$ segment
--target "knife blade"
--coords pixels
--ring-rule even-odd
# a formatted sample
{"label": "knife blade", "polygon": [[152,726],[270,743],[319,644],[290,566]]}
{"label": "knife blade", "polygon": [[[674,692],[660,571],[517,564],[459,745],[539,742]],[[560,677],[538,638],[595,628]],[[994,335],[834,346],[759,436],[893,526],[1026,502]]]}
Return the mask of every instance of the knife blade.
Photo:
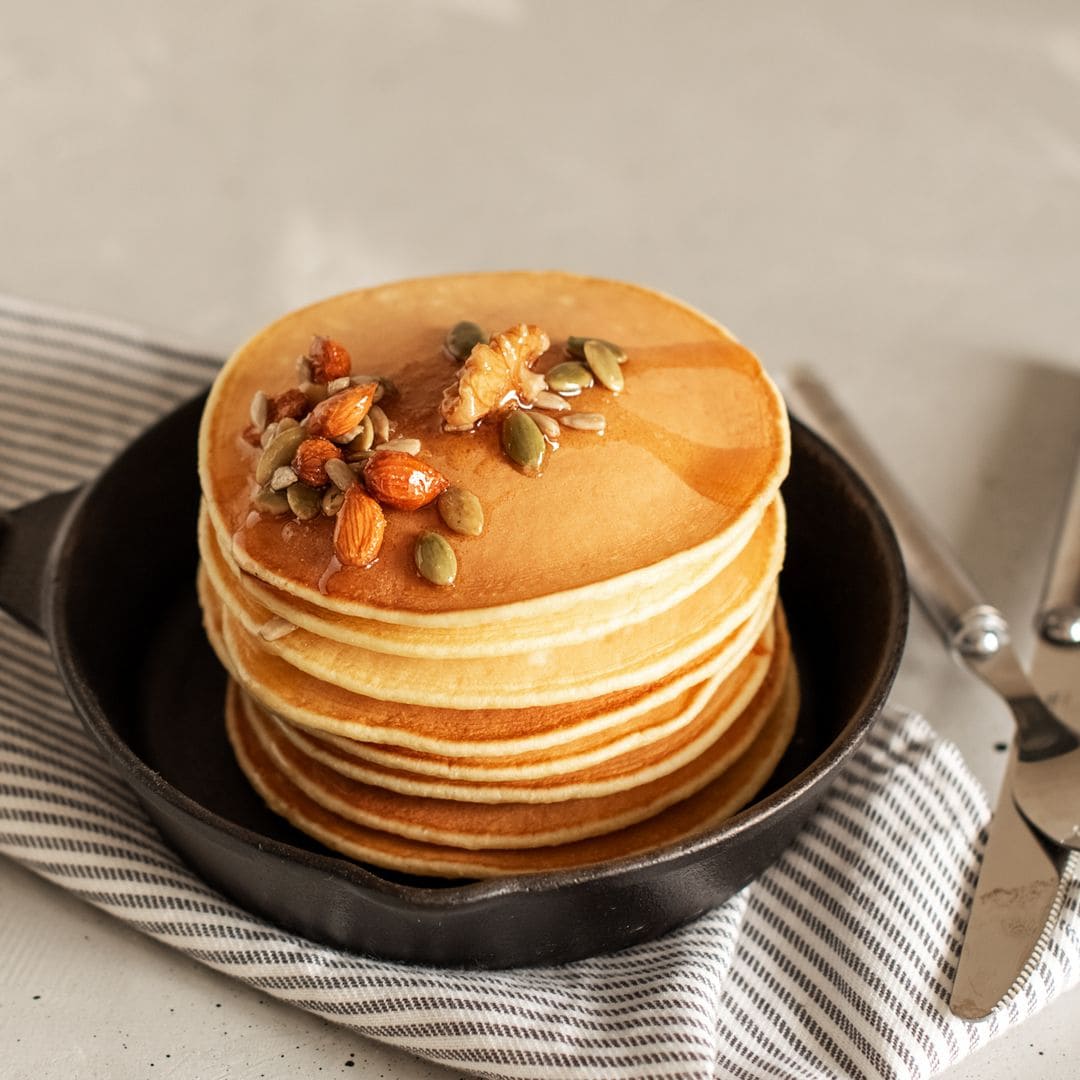
{"label": "knife blade", "polygon": [[[1045,842],[1024,819],[1011,797],[1017,749],[1014,742],[992,821],[950,999],[950,1008],[958,1017],[980,1020],[1019,992],[1040,960],[1056,924],[1068,882],[1076,870],[1079,856]],[[1061,719],[1075,730],[1080,730],[1080,632],[1080,555],[1080,461],[1066,499],[1036,622],[1039,631],[1032,664],[1032,681]]]}

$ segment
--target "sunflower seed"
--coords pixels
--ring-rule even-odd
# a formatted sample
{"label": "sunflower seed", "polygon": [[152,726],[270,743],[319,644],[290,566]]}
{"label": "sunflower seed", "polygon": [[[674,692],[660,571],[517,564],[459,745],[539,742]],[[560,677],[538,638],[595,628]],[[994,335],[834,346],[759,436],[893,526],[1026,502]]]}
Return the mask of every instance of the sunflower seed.
{"label": "sunflower seed", "polygon": [[467,358],[477,344],[487,341],[488,336],[480,326],[474,322],[466,320],[456,323],[447,334],[444,344],[445,349],[454,360],[462,362]]}
{"label": "sunflower seed", "polygon": [[376,383],[376,390],[373,396],[373,403],[379,403],[387,393],[392,395],[396,393],[397,388],[391,380],[382,376],[369,374],[352,375],[350,381],[353,386],[372,383]]}
{"label": "sunflower seed", "polygon": [[253,396],[250,407],[250,420],[256,431],[261,434],[265,429],[267,425],[269,402],[267,395],[260,389]]}
{"label": "sunflower seed", "polygon": [[361,422],[343,436],[332,440],[342,446],[344,453],[358,452],[370,449],[374,439],[374,430],[371,422],[366,415]]}
{"label": "sunflower seed", "polygon": [[440,534],[428,531],[423,533],[418,537],[414,550],[414,559],[418,572],[427,580],[436,585],[445,586],[453,584],[457,571],[456,555],[450,545]]}
{"label": "sunflower seed", "polygon": [[389,451],[395,451],[415,456],[421,452],[421,444],[420,440],[413,438],[398,438],[384,443],[374,448],[376,452]]}
{"label": "sunflower seed", "polygon": [[532,420],[538,427],[544,436],[551,442],[557,442],[560,435],[560,426],[557,420],[543,412],[534,411],[530,414]]}
{"label": "sunflower seed", "polygon": [[590,387],[594,384],[593,373],[583,364],[576,361],[565,361],[556,365],[547,372],[546,378],[549,389],[566,396],[573,396],[579,394],[581,390]]}
{"label": "sunflower seed", "polygon": [[519,409],[515,409],[502,421],[501,438],[503,448],[508,457],[526,473],[533,474],[538,472],[542,463],[546,448],[546,443],[538,426],[529,414]]}
{"label": "sunflower seed", "polygon": [[274,515],[280,515],[286,513],[289,509],[289,503],[284,493],[272,491],[269,487],[264,486],[257,492],[252,501],[254,508],[263,513]]}
{"label": "sunflower seed", "polygon": [[[322,496],[321,503],[321,509],[323,514],[329,517],[334,517],[340,509],[345,497],[344,491],[335,486],[330,486]],[[350,480],[352,480],[351,471],[350,469]]]}
{"label": "sunflower seed", "polygon": [[300,421],[293,417],[285,417],[278,422],[277,429],[278,433],[288,430],[300,427]]}
{"label": "sunflower seed", "polygon": [[289,507],[298,519],[302,521],[308,520],[318,515],[321,509],[321,492],[303,483],[297,482],[287,488],[287,496]]}
{"label": "sunflower seed", "polygon": [[584,360],[585,356],[584,346],[587,341],[592,340],[597,341],[606,346],[616,354],[618,363],[623,364],[627,359],[625,352],[617,345],[603,339],[578,336],[572,336],[568,338],[566,349],[568,354],[577,359]]}
{"label": "sunflower seed", "polygon": [[331,458],[325,462],[325,471],[332,484],[343,492],[349,488],[356,481],[353,472],[343,459]]}
{"label": "sunflower seed", "polygon": [[372,404],[368,414],[373,426],[375,440],[381,443],[389,440],[390,436],[390,423],[388,418],[381,406]]}
{"label": "sunflower seed", "polygon": [[267,641],[275,641],[293,632],[297,627],[292,623],[282,618],[275,616],[260,626],[258,632],[260,637]]}
{"label": "sunflower seed", "polygon": [[607,389],[615,393],[621,392],[624,387],[624,377],[617,358],[617,352],[605,342],[589,339],[583,346],[587,364],[595,376]]}
{"label": "sunflower seed", "polygon": [[330,396],[338,392],[347,388],[352,384],[349,376],[343,376],[333,380],[327,384],[327,396]]}
{"label": "sunflower seed", "polygon": [[452,486],[439,496],[437,503],[437,509],[447,527],[456,533],[472,536],[480,536],[483,530],[484,520],[483,508],[479,500],[472,492],[457,486]]}
{"label": "sunflower seed", "polygon": [[598,434],[604,434],[606,427],[606,421],[604,415],[597,413],[583,413],[575,412],[560,417],[560,423],[565,427],[580,430],[596,432]]}
{"label": "sunflower seed", "polygon": [[272,491],[281,491],[297,482],[298,477],[292,466],[284,465],[275,469],[269,484]]}
{"label": "sunflower seed", "polygon": [[548,391],[542,391],[536,395],[533,403],[536,408],[556,412],[561,412],[568,411],[570,407],[569,403],[562,397],[555,393]]}
{"label": "sunflower seed", "polygon": [[299,445],[305,438],[304,430],[298,426],[283,430],[279,427],[278,432],[263,450],[256,465],[255,480],[260,486],[268,484],[275,471],[280,467],[290,463]]}
{"label": "sunflower seed", "polygon": [[299,356],[296,362],[298,381],[303,384],[312,382],[312,369],[310,359],[306,356]]}
{"label": "sunflower seed", "polygon": [[260,446],[263,450],[269,444],[279,431],[279,423],[269,423],[260,436]]}

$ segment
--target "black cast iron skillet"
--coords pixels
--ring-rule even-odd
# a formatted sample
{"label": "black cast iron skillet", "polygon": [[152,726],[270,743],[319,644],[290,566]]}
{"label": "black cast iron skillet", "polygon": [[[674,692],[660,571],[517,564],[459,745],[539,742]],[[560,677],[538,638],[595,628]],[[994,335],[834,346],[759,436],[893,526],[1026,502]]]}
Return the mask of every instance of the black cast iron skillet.
{"label": "black cast iron skillet", "polygon": [[0,533],[0,605],[47,637],[70,698],[109,762],[125,776],[168,841],[207,880],[250,910],[312,939],[388,959],[493,968],[572,960],[653,938],[723,901],[761,872],[782,853],[868,730],[894,679],[906,633],[908,591],[898,547],[881,509],[849,467],[825,444],[794,421],[792,469],[784,488],[789,520],[789,548],[781,585],[801,678],[803,700],[795,739],[764,794],[747,809],[706,835],[647,854],[572,871],[461,884],[417,879],[369,868],[336,856],[271,814],[253,793],[232,758],[223,730],[224,676],[203,637],[194,591],[198,489],[195,467],[201,397],[180,407],[137,440],[96,481],[76,491],[47,497],[9,514]]}

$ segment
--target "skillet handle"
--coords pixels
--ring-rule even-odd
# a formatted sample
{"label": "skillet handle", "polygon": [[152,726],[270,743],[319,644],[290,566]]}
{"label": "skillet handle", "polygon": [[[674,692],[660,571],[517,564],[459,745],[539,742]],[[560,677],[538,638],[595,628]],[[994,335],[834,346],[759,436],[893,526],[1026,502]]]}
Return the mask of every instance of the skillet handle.
{"label": "skillet handle", "polygon": [[76,488],[67,491],[49,494],[35,501],[0,514],[0,607],[20,623],[43,635],[45,613],[54,575],[53,547],[61,532],[61,525],[82,489]]}

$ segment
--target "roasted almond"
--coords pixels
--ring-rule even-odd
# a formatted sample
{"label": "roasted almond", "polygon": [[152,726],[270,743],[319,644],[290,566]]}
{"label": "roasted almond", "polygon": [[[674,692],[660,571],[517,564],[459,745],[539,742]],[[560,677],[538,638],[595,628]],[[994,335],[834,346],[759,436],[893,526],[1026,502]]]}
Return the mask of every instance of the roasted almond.
{"label": "roasted almond", "polygon": [[268,423],[278,421],[284,418],[301,419],[310,410],[310,404],[305,394],[299,388],[291,388],[269,399],[267,409]]}
{"label": "roasted almond", "polygon": [[353,433],[363,421],[373,403],[378,384],[373,382],[351,387],[325,399],[313,407],[308,420],[308,434],[334,440],[341,439]]}
{"label": "roasted almond", "polygon": [[449,481],[437,469],[409,454],[395,450],[379,451],[369,459],[364,468],[364,482],[367,489],[380,503],[402,510],[415,510],[430,503],[449,487]]}
{"label": "roasted almond", "polygon": [[329,482],[326,470],[327,461],[342,458],[341,450],[333,443],[324,438],[315,437],[306,439],[300,443],[292,460],[292,469],[303,483],[315,488],[321,488]]}
{"label": "roasted almond", "polygon": [[314,336],[307,355],[312,382],[320,384],[328,384],[339,378],[347,378],[351,373],[351,358],[344,346],[334,340],[319,336]]}
{"label": "roasted almond", "polygon": [[343,564],[360,567],[368,566],[376,559],[380,551],[386,526],[386,520],[380,505],[357,484],[348,489],[334,519],[334,547],[337,557]]}

